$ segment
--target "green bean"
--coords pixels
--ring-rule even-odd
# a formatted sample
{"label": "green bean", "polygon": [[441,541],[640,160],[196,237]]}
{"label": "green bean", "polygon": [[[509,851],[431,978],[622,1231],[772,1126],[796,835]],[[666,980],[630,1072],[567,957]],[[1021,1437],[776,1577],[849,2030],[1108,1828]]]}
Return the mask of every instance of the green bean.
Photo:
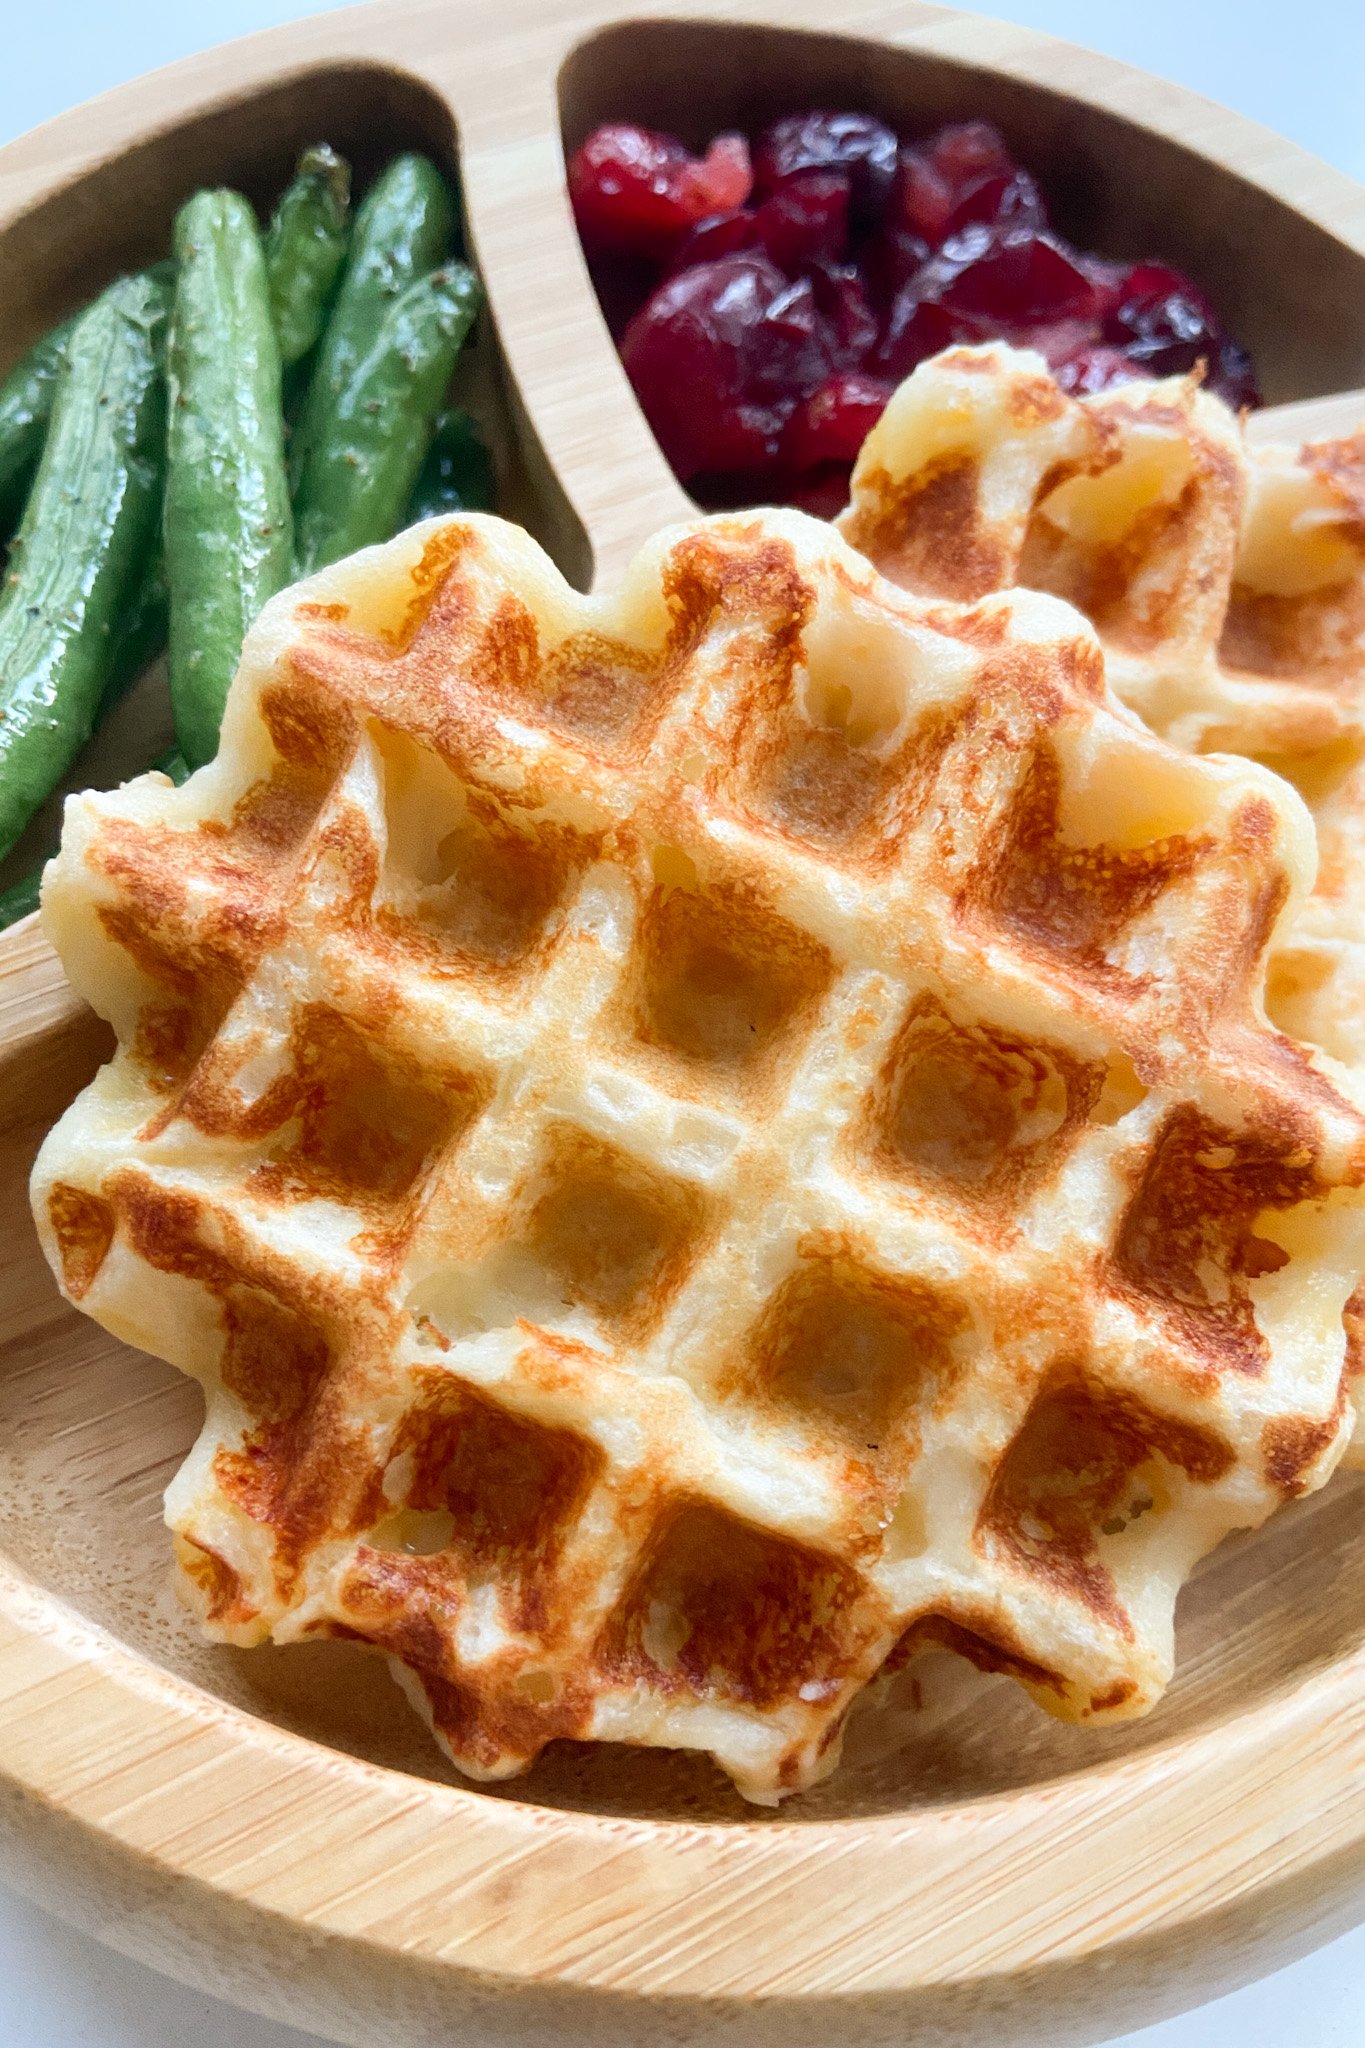
{"label": "green bean", "polygon": [[46,862],[42,862],[30,872],[0,893],[0,930],[5,928],[33,912],[39,907],[41,879]]}
{"label": "green bean", "polygon": [[25,492],[40,457],[47,427],[58,370],[75,320],[75,315],[43,336],[8,374],[0,388],[0,530],[6,530],[21,509]]}
{"label": "green bean", "polygon": [[[37,466],[48,425],[57,373],[69,336],[80,314],[74,314],[41,337],[0,383],[0,536],[9,532],[20,516],[26,493]],[[170,281],[175,267],[167,261],[152,266],[146,275],[159,282]]]}
{"label": "green bean", "polygon": [[348,164],[324,143],[303,151],[293,180],[283,193],[264,239],[271,307],[283,367],[287,369],[313,349],[323,329],[326,312],[348,247],[350,172]]}
{"label": "green bean", "polygon": [[394,303],[411,284],[444,261],[455,225],[452,198],[437,168],[424,157],[408,154],[394,158],[357,210],[350,250],[335,301],[324,330],[309,387],[290,444],[290,481],[296,491],[315,446],[333,436],[338,408],[359,364],[368,357]]}
{"label": "green bean", "polygon": [[497,497],[492,461],[471,414],[459,407],[438,415],[434,435],[406,512],[409,524],[440,514],[464,511],[493,511]]}
{"label": "green bean", "polygon": [[[111,634],[110,665],[95,718],[96,727],[166,645],[167,596],[162,555],[158,544]],[[0,930],[38,907],[38,895],[44,860],[31,871],[0,894]],[[176,752],[180,772],[172,778],[182,782],[188,772]]]}
{"label": "green bean", "polygon": [[152,541],[159,498],[165,414],[162,350],[168,293],[160,281],[145,276],[118,280],[78,319],[68,336],[39,467],[10,557],[0,615],[0,856],[14,844],[32,812],[59,781],[90,731],[110,669],[115,627],[131,585]]}
{"label": "green bean", "polygon": [[169,407],[164,542],[170,600],[169,680],[178,744],[192,767],[214,756],[223,708],[247,629],[266,600],[290,580],[292,525],[285,475],[279,350],[272,323],[266,267],[254,216],[246,199],[229,191],[203,191],[186,203],[175,220],[174,243],[179,266],[168,344]]}
{"label": "green bean", "polygon": [[390,309],[371,348],[338,396],[330,435],[313,446],[295,500],[299,573],[306,574],[358,548],[386,538],[399,526],[430,444],[438,411],[460,348],[478,309],[482,291],[472,269],[456,262],[415,283]]}
{"label": "green bean", "polygon": [[163,554],[159,539],[150,550],[143,571],[133,586],[113,630],[109,668],[96,718],[101,720],[167,645],[169,600]]}

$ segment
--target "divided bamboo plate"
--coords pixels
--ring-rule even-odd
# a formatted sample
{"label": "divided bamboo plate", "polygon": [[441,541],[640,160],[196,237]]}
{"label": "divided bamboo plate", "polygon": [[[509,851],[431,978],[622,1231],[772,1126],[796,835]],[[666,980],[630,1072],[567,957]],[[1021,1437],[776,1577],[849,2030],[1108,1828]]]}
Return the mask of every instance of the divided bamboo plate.
{"label": "divided bamboo plate", "polygon": [[[845,1764],[830,1783],[771,1817],[743,1807],[703,1761],[653,1753],[563,1748],[513,1786],[478,1791],[449,1773],[381,1667],[341,1643],[243,1653],[200,1646],[172,1599],[159,1496],[198,1427],[198,1392],[167,1366],[123,1348],[59,1301],[32,1234],[25,1180],[39,1137],[109,1049],[30,920],[0,942],[0,1873],[132,1955],[252,2006],[354,2043],[839,2044],[1097,2041],[1218,1991],[1336,1932],[1365,1902],[1365,1498],[1346,1480],[1212,1557],[1181,1602],[1179,1678],[1153,1718],[1103,1734],[1052,1725],[1008,1686],[942,1664],[851,1725]],[[398,147],[421,146],[460,171],[471,243],[491,297],[487,360],[517,424],[517,507],[574,581],[613,580],[638,541],[688,508],[637,410],[590,292],[564,192],[562,153],[602,117],[635,117],[691,138],[816,102],[871,107],[912,128],[974,114],[997,120],[1054,199],[1063,229],[1110,253],[1166,255],[1208,286],[1258,360],[1271,401],[1301,401],[1365,383],[1365,192],[1275,137],[1174,88],[1041,36],[909,0],[746,0],[743,24],[719,0],[657,1],[636,21],[605,0],[396,0],[271,33],[169,70],[49,125],[0,153],[0,284],[6,360],[115,273],[163,251],[176,205],[196,185],[229,181],[266,200],[304,142],[328,136],[366,173]],[[1294,430],[1329,432],[1357,410],[1298,408]]]}

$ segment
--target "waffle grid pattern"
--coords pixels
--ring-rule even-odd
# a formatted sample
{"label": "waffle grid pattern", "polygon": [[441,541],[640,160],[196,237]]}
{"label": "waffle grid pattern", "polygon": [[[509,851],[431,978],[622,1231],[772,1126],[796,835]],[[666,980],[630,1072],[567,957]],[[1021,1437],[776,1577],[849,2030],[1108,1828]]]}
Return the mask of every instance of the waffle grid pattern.
{"label": "waffle grid pattern", "polygon": [[[1122,386],[1094,397],[1067,397],[1034,353],[998,346],[948,351],[911,375],[864,446],[841,531],[903,589],[967,600],[1022,584],[1066,597],[1097,626],[1112,687],[1154,729],[1183,749],[1244,754],[1266,763],[1300,789],[1314,817],[1320,850],[1316,887],[1272,952],[1266,1002],[1273,1022],[1341,1067],[1360,1067],[1360,1017],[1365,1014],[1365,434],[1303,447],[1249,443],[1227,409],[1188,378]],[[1360,1403],[1353,1462],[1365,1465],[1365,1403]]]}
{"label": "waffle grid pattern", "polygon": [[924,364],[903,384],[862,450],[841,532],[903,589],[965,601],[1020,584],[1064,596],[1091,618],[1103,642],[1111,685],[1164,737],[1196,752],[1232,751],[1296,760],[1360,728],[1365,643],[1365,437],[1303,447],[1249,446],[1236,419],[1192,377],[1120,385],[1095,396],[1068,397],[1035,353],[995,344],[948,351]]}
{"label": "waffle grid pattern", "polygon": [[709,1750],[750,1798],[779,1798],[832,1768],[847,1707],[876,1672],[934,1641],[1019,1677],[1050,1710],[1085,1720],[1143,1711],[1169,1677],[1175,1592],[1204,1550],[1329,1475],[1346,1436],[1343,1307],[1362,1269],[1362,1117],[1259,1012],[1266,945],[1311,864],[1310,824],[1289,792],[1256,767],[1182,757],[1118,710],[1083,620],[1029,591],[958,607],[899,595],[818,525],[794,514],[710,521],[659,538],[612,601],[577,598],[527,539],[489,519],[422,528],[275,601],[249,640],[215,764],[178,792],[156,779],[73,801],[44,916],[74,981],[115,1025],[122,1049],[49,1138],[34,1173],[35,1214],[65,1291],[110,1328],[199,1376],[209,1397],[204,1435],[167,1496],[183,1576],[209,1632],[239,1643],[341,1633],[381,1649],[462,1770],[502,1777],[563,1736]]}
{"label": "waffle grid pattern", "polygon": [[1264,761],[1299,787],[1315,817],[1321,847],[1318,885],[1271,968],[1270,1003],[1274,1020],[1348,1065],[1358,1062],[1358,1022],[1365,994],[1365,550],[1365,435],[1299,448],[1248,445],[1228,410],[1189,379],[1126,385],[1093,397],[1067,397],[1033,353],[997,346],[946,352],[911,375],[864,446],[841,531],[901,588],[969,601],[1020,584],[1066,597],[1092,620],[1105,647],[1107,674],[1118,695],[1173,744],[1201,753],[1229,751]]}

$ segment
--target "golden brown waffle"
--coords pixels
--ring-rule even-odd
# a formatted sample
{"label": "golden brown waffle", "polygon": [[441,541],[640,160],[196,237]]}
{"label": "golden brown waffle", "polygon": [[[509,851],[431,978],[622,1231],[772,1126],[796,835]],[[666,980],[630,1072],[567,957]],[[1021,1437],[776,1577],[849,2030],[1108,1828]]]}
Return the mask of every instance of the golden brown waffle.
{"label": "golden brown waffle", "polygon": [[[1269,999],[1275,1020],[1347,1063],[1365,1062],[1365,428],[1352,439],[1294,449],[1270,446],[1251,451],[1247,499],[1223,650],[1303,701],[1297,728],[1286,718],[1284,741],[1259,751],[1298,786],[1314,814],[1320,846],[1316,887],[1272,963]],[[1217,741],[1232,751],[1252,751],[1230,730]]]}
{"label": "golden brown waffle", "polygon": [[[967,600],[1021,583],[1075,602],[1099,630],[1111,685],[1155,729],[1181,748],[1249,754],[1287,776],[1307,799],[1319,833],[1316,887],[1272,956],[1266,1002],[1272,1021],[1346,1065],[1365,1066],[1365,425],[1355,437],[1298,448],[1245,444],[1239,423],[1191,378],[1132,384],[1079,400],[1061,392],[1038,355],[998,346],[950,351],[920,367],[902,386],[862,450],[841,532],[900,587]],[[1365,1392],[1353,1460],[1365,1464]]]}
{"label": "golden brown waffle", "polygon": [[1090,397],[1067,397],[1036,354],[997,345],[944,352],[907,378],[863,446],[840,530],[896,584],[922,594],[967,600],[1019,584],[1065,596],[1093,621],[1104,645],[1110,684],[1162,736],[1198,752],[1232,750],[1295,765],[1361,727],[1365,664],[1365,437],[1302,448],[1246,448],[1238,421],[1191,378],[1129,383]]}
{"label": "golden brown waffle", "polygon": [[249,638],[215,762],[178,791],[157,776],[71,801],[43,915],[73,982],[115,1026],[121,1049],[48,1137],[33,1176],[38,1229],[67,1295],[114,1332],[195,1374],[208,1396],[204,1432],[166,1499],[184,1578],[211,1635],[238,1644],[340,1634],[383,1650],[458,1765],[478,1777],[515,1773],[558,1736],[709,1750],[749,1797],[770,1801],[830,1769],[849,1702],[876,1671],[933,1642],[1015,1675],[1053,1712],[1087,1721],[1142,1712],[1170,1674],[1175,1592],[1202,1552],[1329,1474],[1345,1435],[1344,1305],[1365,1266],[1365,1122],[1260,1009],[1266,947],[1312,873],[1312,825],[1294,792],[1258,766],[1184,756],[1144,730],[1107,693],[1096,639],[1072,608],[1030,591],[957,607],[898,593],[826,528],[795,513],[713,519],[660,536],[610,599],[577,596],[527,537],[491,518],[429,524],[275,599]]}
{"label": "golden brown waffle", "polygon": [[1128,384],[1085,399],[1064,395],[1036,354],[999,345],[949,351],[920,367],[902,386],[864,446],[840,531],[895,583],[918,594],[969,599],[1019,584],[1065,596],[1091,618],[1104,644],[1109,682],[1152,728],[1184,749],[1246,753],[1288,776],[1311,804],[1321,840],[1320,874],[1313,900],[1272,972],[1271,1015],[1351,1064],[1362,1058],[1359,998],[1365,987],[1365,944],[1365,437],[1301,448],[1247,447],[1234,417],[1191,378]]}

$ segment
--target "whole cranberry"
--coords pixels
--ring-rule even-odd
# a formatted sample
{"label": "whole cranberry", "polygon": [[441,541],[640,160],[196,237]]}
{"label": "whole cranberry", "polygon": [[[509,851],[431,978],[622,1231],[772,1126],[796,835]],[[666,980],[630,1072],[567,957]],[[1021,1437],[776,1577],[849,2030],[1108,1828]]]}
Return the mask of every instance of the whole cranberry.
{"label": "whole cranberry", "polygon": [[1128,353],[1133,360],[1147,364],[1154,375],[1181,374],[1192,368],[1202,348],[1206,353],[1217,330],[1216,318],[1209,303],[1188,278],[1168,266],[1144,262],[1128,268],[1111,297],[1104,324],[1105,338]]}
{"label": "whole cranberry", "polygon": [[758,209],[754,221],[759,241],[776,264],[791,274],[798,274],[816,262],[841,262],[847,246],[850,197],[850,175],[845,171],[819,171],[795,176],[780,186]]}
{"label": "whole cranberry", "polygon": [[696,159],[676,138],[631,124],[605,124],[594,131],[573,155],[568,168],[568,183],[580,234],[589,253],[611,252],[666,259],[683,233],[707,215],[741,206],[753,185],[747,145],[741,135],[716,136],[703,159]]}
{"label": "whole cranberry", "polygon": [[1127,299],[1105,323],[1105,336],[1156,377],[1188,372],[1200,358],[1209,359],[1218,338],[1217,330],[1196,300],[1182,291],[1174,290],[1151,296]]}
{"label": "whole cranberry", "polygon": [[1118,302],[1104,321],[1104,337],[1150,376],[1184,375],[1201,363],[1206,367],[1208,387],[1235,409],[1260,404],[1251,358],[1225,332],[1206,296],[1186,276],[1164,264],[1148,263],[1133,266],[1125,278]]}
{"label": "whole cranberry", "polygon": [[754,148],[754,175],[759,192],[772,193],[791,178],[815,170],[844,170],[850,175],[851,211],[855,225],[866,226],[879,219],[885,208],[896,168],[898,145],[895,133],[882,121],[863,113],[814,110],[778,119],[761,133]]}
{"label": "whole cranberry", "polygon": [[620,346],[623,363],[664,452],[683,482],[702,472],[741,470],[760,472],[776,459],[783,425],[798,400],[824,380],[830,366],[810,281],[789,281],[765,255],[753,251],[698,265],[665,281],[633,318]]}
{"label": "whole cranberry", "polygon": [[783,464],[798,473],[809,471],[827,463],[852,464],[866,436],[883,412],[893,389],[888,382],[855,372],[832,376],[797,406],[786,426],[781,449]]}

